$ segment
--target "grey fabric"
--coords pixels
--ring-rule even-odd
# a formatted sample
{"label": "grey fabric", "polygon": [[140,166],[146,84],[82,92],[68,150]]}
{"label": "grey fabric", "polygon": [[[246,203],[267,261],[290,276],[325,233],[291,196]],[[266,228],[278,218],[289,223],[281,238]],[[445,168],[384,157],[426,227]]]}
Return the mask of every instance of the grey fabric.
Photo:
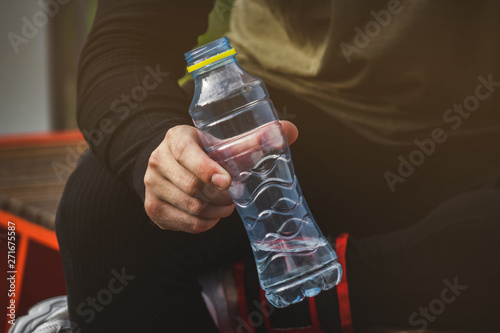
{"label": "grey fabric", "polygon": [[67,300],[66,296],[58,296],[42,301],[31,307],[27,314],[18,318],[13,326],[9,329],[8,333],[71,333],[67,304]]}

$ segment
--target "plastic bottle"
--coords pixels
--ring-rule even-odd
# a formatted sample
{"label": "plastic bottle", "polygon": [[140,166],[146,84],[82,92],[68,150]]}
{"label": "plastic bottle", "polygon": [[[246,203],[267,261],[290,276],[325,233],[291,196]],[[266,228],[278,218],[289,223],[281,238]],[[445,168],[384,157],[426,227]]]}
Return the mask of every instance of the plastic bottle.
{"label": "plastic bottle", "polygon": [[189,110],[194,123],[200,132],[201,139],[208,155],[228,171],[232,178],[229,193],[244,224],[253,250],[261,286],[265,291],[268,301],[276,307],[284,307],[316,295],[322,290],[327,290],[340,282],[342,271],[335,252],[318,227],[306,203],[295,175],[288,143],[276,112],[263,81],[249,74],[236,63],[234,51],[225,37],[185,53],[189,71],[193,75],[195,83],[194,96]]}

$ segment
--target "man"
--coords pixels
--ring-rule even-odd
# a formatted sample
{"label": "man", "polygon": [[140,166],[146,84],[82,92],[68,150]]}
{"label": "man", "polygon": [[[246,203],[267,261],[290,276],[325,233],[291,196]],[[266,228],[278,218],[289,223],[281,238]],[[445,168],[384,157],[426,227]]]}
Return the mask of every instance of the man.
{"label": "man", "polygon": [[[350,305],[344,296],[338,302],[336,288],[315,297],[315,312],[306,301],[285,309],[274,309],[269,321],[274,328],[307,327],[317,315],[321,329],[329,333],[349,325],[344,316],[350,312],[356,331],[376,326],[494,329],[498,301],[500,193],[499,188],[500,159],[497,144],[499,135],[500,73],[498,68],[500,5],[497,1],[368,1],[350,2],[337,0],[293,1],[237,1],[232,10],[230,40],[237,51],[240,65],[265,80],[290,142],[294,164],[303,192],[322,231],[333,240],[342,232],[349,232],[344,268]],[[57,217],[57,231],[65,270],[71,319],[82,332],[208,332],[217,331],[200,294],[198,276],[210,268],[252,258],[243,227],[226,191],[231,182],[228,173],[205,155],[187,112],[190,99],[176,82],[184,73],[183,53],[192,49],[206,28],[211,2],[192,4],[175,1],[143,0],[112,1],[102,0],[81,58],[79,73],[78,123],[91,148],[67,183]],[[245,283],[248,304],[259,297],[255,270],[247,265]],[[208,188],[218,194],[205,203],[198,194]],[[256,331],[266,331],[266,326],[257,324]]]}

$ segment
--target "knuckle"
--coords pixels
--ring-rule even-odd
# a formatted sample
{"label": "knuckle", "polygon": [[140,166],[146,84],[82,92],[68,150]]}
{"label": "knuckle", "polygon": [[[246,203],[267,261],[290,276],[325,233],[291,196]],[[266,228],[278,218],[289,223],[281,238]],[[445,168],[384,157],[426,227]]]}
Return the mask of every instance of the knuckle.
{"label": "knuckle", "polygon": [[155,149],[151,154],[148,161],[148,166],[153,168],[157,168],[160,165],[159,154],[157,149]]}
{"label": "knuckle", "polygon": [[196,196],[198,192],[198,181],[196,177],[192,176],[187,178],[184,183],[185,185],[185,193],[192,197]]}
{"label": "knuckle", "polygon": [[156,200],[146,198],[145,203],[145,209],[148,216],[154,220],[158,219],[160,215],[161,210],[162,206],[160,202]]}
{"label": "knuckle", "polygon": [[189,212],[190,210],[191,215],[200,215],[204,210],[206,206],[206,204],[199,200],[195,198],[190,199],[188,205]]}
{"label": "knuckle", "polygon": [[179,138],[171,147],[171,151],[173,156],[177,161],[181,159],[186,152],[189,145],[189,143],[187,139],[183,138]]}
{"label": "knuckle", "polygon": [[198,166],[197,165],[196,174],[197,176],[203,179],[208,178],[209,171],[208,164],[205,159],[200,159],[199,162],[200,162]]}
{"label": "knuckle", "polygon": [[146,172],[143,180],[146,187],[149,187],[153,186],[154,182],[153,177],[150,172]]}
{"label": "knuckle", "polygon": [[176,133],[178,132],[179,128],[179,126],[173,126],[175,127],[171,127],[166,133],[165,138],[168,142],[169,141],[176,137]]}
{"label": "knuckle", "polygon": [[199,219],[197,219],[191,224],[190,228],[190,232],[194,234],[198,234],[203,232],[206,231],[206,227],[203,220]]}

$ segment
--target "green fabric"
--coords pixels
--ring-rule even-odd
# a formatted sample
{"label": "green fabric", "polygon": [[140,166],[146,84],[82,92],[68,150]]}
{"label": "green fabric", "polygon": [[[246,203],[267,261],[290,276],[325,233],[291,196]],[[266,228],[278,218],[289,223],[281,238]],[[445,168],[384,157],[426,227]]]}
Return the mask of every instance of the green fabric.
{"label": "green fabric", "polygon": [[[227,35],[238,53],[238,62],[249,71],[264,79],[267,84],[291,92],[312,103],[364,136],[385,146],[411,146],[416,138],[430,137],[434,128],[442,128],[451,139],[466,140],[481,133],[491,133],[500,129],[499,113],[500,87],[494,87],[489,96],[480,102],[478,109],[466,117],[452,110],[454,103],[462,103],[481,83],[478,76],[500,83],[500,1],[479,0],[475,1],[429,0],[398,1],[296,0],[281,1],[257,0],[241,0],[234,3],[231,20],[231,32]],[[484,86],[479,91],[484,95],[488,92]]]}

